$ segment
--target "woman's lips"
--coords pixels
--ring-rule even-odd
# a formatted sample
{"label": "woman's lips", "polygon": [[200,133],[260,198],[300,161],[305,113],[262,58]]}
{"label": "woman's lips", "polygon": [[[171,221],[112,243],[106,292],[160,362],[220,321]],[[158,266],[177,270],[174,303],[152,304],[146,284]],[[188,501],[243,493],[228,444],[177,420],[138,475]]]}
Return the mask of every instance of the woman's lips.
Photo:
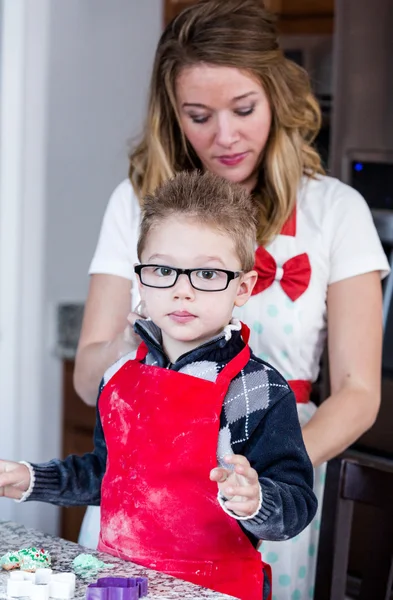
{"label": "woman's lips", "polygon": [[227,155],[219,156],[218,159],[221,163],[227,166],[235,166],[241,163],[244,159],[247,156],[248,152],[244,152],[244,153],[235,154],[231,155]]}
{"label": "woman's lips", "polygon": [[187,323],[191,321],[196,318],[196,316],[186,311],[176,311],[174,312],[169,314],[168,316],[174,321],[178,323]]}

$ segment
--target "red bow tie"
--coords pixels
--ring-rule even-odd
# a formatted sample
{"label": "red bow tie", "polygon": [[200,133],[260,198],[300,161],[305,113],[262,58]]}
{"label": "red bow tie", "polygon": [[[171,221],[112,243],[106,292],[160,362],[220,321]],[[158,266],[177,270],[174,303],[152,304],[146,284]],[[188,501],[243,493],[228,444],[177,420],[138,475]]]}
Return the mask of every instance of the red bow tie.
{"label": "red bow tie", "polygon": [[305,292],[309,285],[311,274],[311,267],[309,259],[306,253],[299,254],[288,260],[280,267],[278,267],[272,255],[264,247],[258,247],[255,257],[255,264],[254,269],[258,274],[258,278],[255,286],[253,290],[252,295],[258,294],[271,286],[274,281],[279,281],[283,290],[293,302],[295,301]]}

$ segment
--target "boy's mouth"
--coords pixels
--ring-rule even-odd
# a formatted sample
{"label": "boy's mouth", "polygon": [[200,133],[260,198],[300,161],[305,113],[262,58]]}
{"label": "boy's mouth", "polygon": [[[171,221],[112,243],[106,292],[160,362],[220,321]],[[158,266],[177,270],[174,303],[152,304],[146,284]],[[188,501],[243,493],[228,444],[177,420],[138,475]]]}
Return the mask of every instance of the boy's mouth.
{"label": "boy's mouth", "polygon": [[197,317],[191,313],[187,311],[175,311],[171,313],[168,314],[169,318],[178,323],[187,323],[191,321]]}

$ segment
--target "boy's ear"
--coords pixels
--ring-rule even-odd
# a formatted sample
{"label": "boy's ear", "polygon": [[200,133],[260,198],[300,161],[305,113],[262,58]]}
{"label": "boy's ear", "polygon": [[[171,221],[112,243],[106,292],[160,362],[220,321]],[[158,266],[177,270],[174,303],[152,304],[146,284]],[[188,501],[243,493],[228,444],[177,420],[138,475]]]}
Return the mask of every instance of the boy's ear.
{"label": "boy's ear", "polygon": [[145,298],[144,297],[145,287],[141,284],[139,276],[137,274],[137,280],[139,292],[141,299]]}
{"label": "boy's ear", "polygon": [[241,280],[235,300],[234,305],[239,307],[244,305],[248,300],[256,283],[258,276],[257,271],[250,271],[241,275]]}
{"label": "boy's ear", "polygon": [[[143,300],[144,287],[141,283],[140,280],[139,276],[140,275],[136,274],[136,278],[138,285],[140,295]],[[134,263],[134,267],[138,265],[140,263]]]}

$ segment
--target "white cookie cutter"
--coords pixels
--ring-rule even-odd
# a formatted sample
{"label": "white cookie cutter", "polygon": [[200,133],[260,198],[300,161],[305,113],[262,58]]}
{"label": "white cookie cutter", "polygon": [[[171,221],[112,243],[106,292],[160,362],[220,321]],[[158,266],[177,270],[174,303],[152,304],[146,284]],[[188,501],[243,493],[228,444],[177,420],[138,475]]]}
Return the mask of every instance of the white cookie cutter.
{"label": "white cookie cutter", "polygon": [[51,569],[46,569],[37,569],[35,573],[31,573],[19,570],[11,571],[7,584],[7,595],[12,598],[17,598],[28,597],[32,600],[49,600],[49,598],[53,598],[57,600],[69,600],[74,597],[76,577],[74,573],[70,572],[58,573],[53,573]]}

